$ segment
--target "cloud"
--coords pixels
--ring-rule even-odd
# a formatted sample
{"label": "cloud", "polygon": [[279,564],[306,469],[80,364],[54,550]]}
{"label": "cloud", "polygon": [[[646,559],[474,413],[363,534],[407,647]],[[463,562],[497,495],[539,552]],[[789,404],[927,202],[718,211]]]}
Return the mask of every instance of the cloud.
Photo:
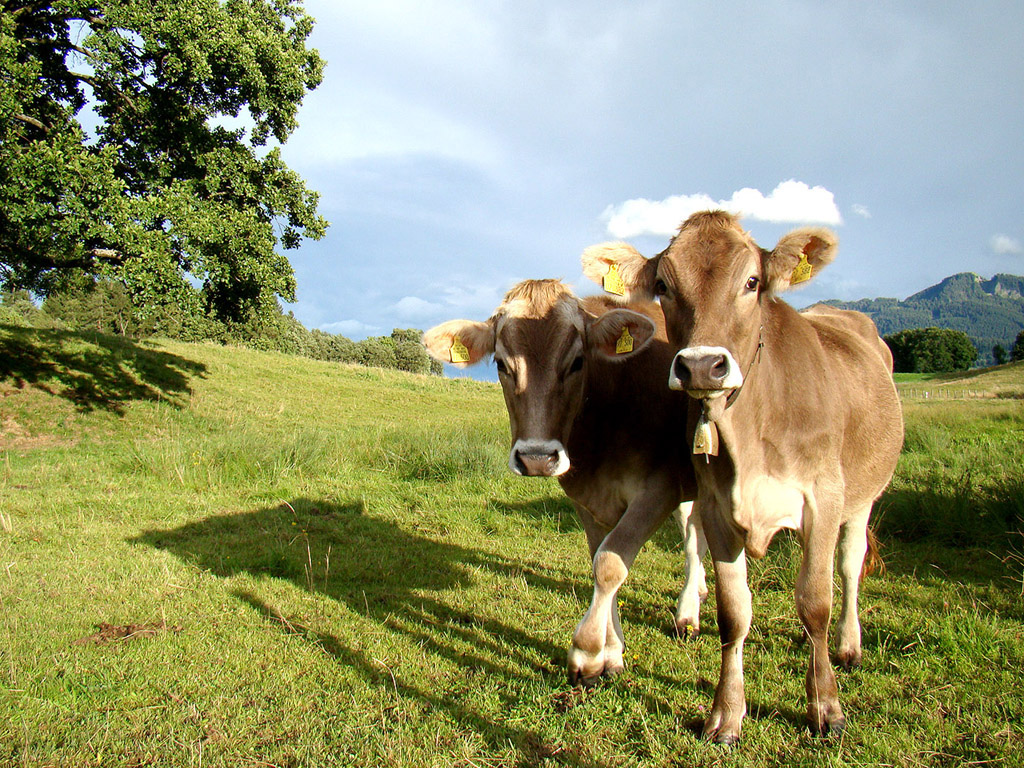
{"label": "cloud", "polygon": [[383,332],[381,327],[368,324],[358,320],[352,319],[324,324],[319,326],[319,330],[333,334],[339,334],[354,340],[360,340],[372,335],[377,335]]}
{"label": "cloud", "polygon": [[661,201],[638,199],[629,200],[617,206],[609,206],[602,215],[610,234],[622,238],[648,234],[668,236],[675,234],[681,222],[694,212],[710,209],[723,209],[750,219],[775,223],[815,223],[837,225],[842,224],[842,218],[836,205],[833,193],[821,186],[810,187],[802,182],[790,180],[781,183],[766,196],[757,189],[745,188],[735,191],[730,199],[715,201],[706,194],[673,196]]}
{"label": "cloud", "polygon": [[989,243],[991,249],[995,254],[1002,255],[1016,255],[1024,253],[1024,247],[1021,242],[1014,238],[1004,234],[997,234],[992,236]]}
{"label": "cloud", "polygon": [[872,218],[872,215],[870,211],[866,206],[859,204],[854,204],[852,207],[853,212],[857,215],[863,218],[868,219]]}
{"label": "cloud", "polygon": [[393,310],[404,320],[417,321],[435,316],[444,307],[440,304],[430,302],[415,296],[405,296],[393,306]]}

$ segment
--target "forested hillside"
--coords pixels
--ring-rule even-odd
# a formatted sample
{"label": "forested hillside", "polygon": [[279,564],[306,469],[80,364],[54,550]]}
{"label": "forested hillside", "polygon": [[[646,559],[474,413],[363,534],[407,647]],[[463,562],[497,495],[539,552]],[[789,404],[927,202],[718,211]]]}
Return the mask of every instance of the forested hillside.
{"label": "forested hillside", "polygon": [[913,328],[937,327],[965,331],[979,351],[978,365],[993,364],[992,348],[997,343],[1010,350],[1016,336],[1024,327],[1024,277],[999,273],[988,281],[973,273],[958,273],[901,301],[894,298],[863,299],[850,302],[834,300],[825,303],[838,307],[862,311],[872,316],[882,336]]}

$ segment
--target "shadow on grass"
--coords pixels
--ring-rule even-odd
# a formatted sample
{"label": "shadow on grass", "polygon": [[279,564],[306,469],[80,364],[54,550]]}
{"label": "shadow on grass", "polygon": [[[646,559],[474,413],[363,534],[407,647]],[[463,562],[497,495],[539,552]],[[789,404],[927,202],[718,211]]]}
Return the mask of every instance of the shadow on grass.
{"label": "shadow on grass", "polygon": [[153,349],[126,338],[100,334],[45,330],[0,326],[0,381],[19,389],[30,387],[70,401],[80,411],[104,410],[123,415],[126,403],[135,400],[160,400],[182,406],[190,392],[190,377],[205,375],[206,369],[204,365],[173,354]]}
{"label": "shadow on grass", "polygon": [[488,507],[505,515],[516,515],[531,521],[535,521],[552,527],[560,533],[579,531],[584,547],[583,528],[572,502],[562,493],[552,496],[546,496],[519,503],[514,503],[501,499],[493,498],[488,501]]}
{"label": "shadow on grass", "polygon": [[[576,583],[554,568],[509,556],[475,550],[418,535],[393,523],[365,514],[361,502],[345,504],[297,499],[288,504],[244,514],[212,517],[171,530],[151,530],[133,541],[170,552],[183,561],[225,578],[245,574],[285,579],[304,591],[315,591],[335,599],[388,632],[404,636],[424,654],[460,666],[468,677],[483,675],[510,709],[522,705],[516,698],[523,685],[543,679],[552,692],[545,705],[554,717],[571,694],[564,672],[566,650],[498,618],[490,611],[450,601],[445,591],[471,588],[482,572],[550,592],[589,594],[590,583]],[[305,638],[357,672],[367,681],[438,710],[471,729],[497,751],[514,744],[525,766],[556,755],[559,762],[579,766],[599,765],[590,758],[565,751],[564,746],[548,743],[542,734],[482,712],[461,699],[411,679],[399,669],[386,669],[358,647],[323,629],[305,626],[303,618],[284,615],[253,592],[238,590],[233,596],[259,613],[275,629]],[[672,711],[672,703],[649,693],[636,694],[650,711]],[[670,681],[673,686],[692,689],[694,696],[706,697],[696,682]],[[565,616],[566,638],[579,616]]]}

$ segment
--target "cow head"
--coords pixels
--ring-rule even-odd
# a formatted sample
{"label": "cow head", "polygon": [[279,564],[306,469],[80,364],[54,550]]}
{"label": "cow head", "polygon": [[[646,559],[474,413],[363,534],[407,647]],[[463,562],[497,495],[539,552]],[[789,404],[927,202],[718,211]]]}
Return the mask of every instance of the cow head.
{"label": "cow head", "polygon": [[[434,359],[462,366],[474,364],[490,354],[494,357],[509,416],[513,443],[508,467],[518,475],[557,476],[565,473],[571,465],[565,446],[574,421],[584,400],[588,372],[594,355],[610,360],[624,360],[644,348],[655,334],[655,326],[647,316],[625,309],[613,309],[597,317],[587,312],[567,287],[555,280],[529,280],[514,286],[488,321],[451,320],[426,332],[422,341]],[[621,341],[628,337],[631,341],[626,346]]]}
{"label": "cow head", "polygon": [[613,266],[624,282],[630,296],[659,299],[664,313],[669,341],[679,349],[669,373],[669,387],[687,391],[693,397],[710,401],[739,388],[760,345],[764,305],[792,286],[809,279],[834,258],[838,246],[835,234],[824,228],[799,228],[785,235],[772,251],[761,249],[740,226],[736,217],[720,210],[694,214],[681,227],[666,250],[650,260],[625,243],[612,243],[587,248],[582,257],[585,274],[599,283]]}

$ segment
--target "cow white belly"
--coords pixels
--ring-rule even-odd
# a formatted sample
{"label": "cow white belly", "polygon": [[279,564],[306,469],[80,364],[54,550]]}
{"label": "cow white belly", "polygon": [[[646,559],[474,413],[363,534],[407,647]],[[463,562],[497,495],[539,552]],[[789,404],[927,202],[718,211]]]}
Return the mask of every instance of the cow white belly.
{"label": "cow white belly", "polygon": [[734,518],[737,524],[746,531],[746,550],[752,557],[759,558],[764,555],[773,536],[781,529],[801,530],[806,494],[801,484],[793,480],[782,480],[769,476],[759,476],[748,481],[734,496]]}

